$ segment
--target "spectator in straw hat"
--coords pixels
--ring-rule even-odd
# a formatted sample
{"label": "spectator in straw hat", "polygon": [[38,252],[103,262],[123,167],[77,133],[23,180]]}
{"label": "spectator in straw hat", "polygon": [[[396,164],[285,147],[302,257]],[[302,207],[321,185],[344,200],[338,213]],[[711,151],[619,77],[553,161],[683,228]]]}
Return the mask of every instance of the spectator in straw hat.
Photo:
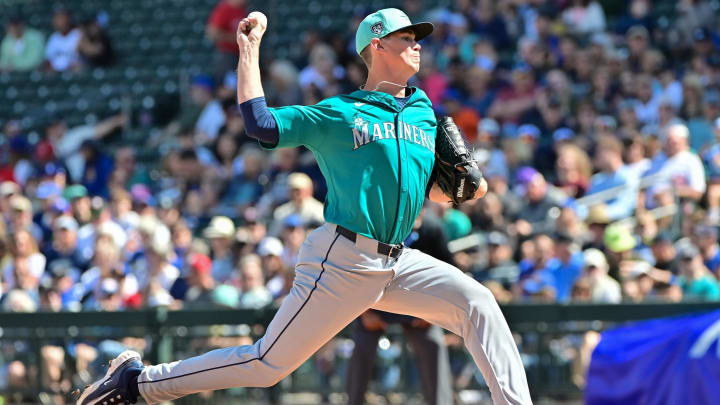
{"label": "spectator in straw hat", "polygon": [[289,175],[287,179],[288,196],[289,201],[275,209],[273,213],[273,222],[269,234],[278,236],[287,217],[293,214],[297,214],[305,224],[316,223],[321,224],[324,220],[323,211],[325,206],[313,197],[313,183],[309,176],[300,172],[296,172]]}
{"label": "spectator in straw hat", "polygon": [[230,218],[222,216],[213,217],[209,225],[203,232],[203,236],[208,239],[211,246],[212,268],[212,274],[215,280],[220,283],[224,283],[228,281],[232,275],[234,266],[231,248],[232,242],[235,235],[235,226],[233,222]]}
{"label": "spectator in straw hat", "polygon": [[29,199],[21,195],[15,195],[9,199],[9,204],[11,211],[10,220],[10,231],[28,230],[38,242],[43,240],[43,235],[42,228],[33,221],[32,203]]}

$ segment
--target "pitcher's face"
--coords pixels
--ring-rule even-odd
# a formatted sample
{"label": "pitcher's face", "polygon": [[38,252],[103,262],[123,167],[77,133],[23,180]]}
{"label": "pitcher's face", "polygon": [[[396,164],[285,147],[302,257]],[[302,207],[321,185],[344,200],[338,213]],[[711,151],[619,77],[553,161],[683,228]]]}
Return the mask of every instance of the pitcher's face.
{"label": "pitcher's face", "polygon": [[381,39],[382,46],[389,52],[384,53],[388,64],[397,66],[399,69],[404,70],[406,69],[414,74],[418,72],[420,67],[420,55],[421,45],[415,41],[415,33],[409,30],[407,31],[402,31],[391,34]]}

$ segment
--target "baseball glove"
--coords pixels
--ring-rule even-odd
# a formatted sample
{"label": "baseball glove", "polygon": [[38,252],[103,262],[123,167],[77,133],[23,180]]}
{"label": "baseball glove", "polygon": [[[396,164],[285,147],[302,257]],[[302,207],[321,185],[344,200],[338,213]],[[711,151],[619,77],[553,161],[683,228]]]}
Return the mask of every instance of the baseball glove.
{"label": "baseball glove", "polygon": [[482,174],[466,145],[462,135],[451,117],[442,117],[438,122],[435,149],[435,156],[436,182],[442,191],[456,204],[471,200],[480,186],[482,178]]}

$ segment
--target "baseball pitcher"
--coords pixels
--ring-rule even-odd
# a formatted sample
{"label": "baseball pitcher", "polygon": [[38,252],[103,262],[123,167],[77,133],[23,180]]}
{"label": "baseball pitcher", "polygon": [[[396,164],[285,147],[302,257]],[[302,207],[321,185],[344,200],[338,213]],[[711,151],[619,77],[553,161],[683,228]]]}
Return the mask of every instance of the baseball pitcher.
{"label": "baseball pitcher", "polygon": [[238,25],[237,38],[239,49],[237,97],[245,119],[248,135],[258,139],[264,148],[305,146],[313,152],[329,186],[324,209],[326,223],[309,234],[299,254],[294,284],[263,337],[253,345],[214,350],[203,355],[176,362],[143,367],[139,354],[128,350],[112,361],[106,376],[85,389],[77,404],[135,403],[141,397],[150,405],[194,393],[236,387],[270,387],[288,375],[367,308],[419,317],[461,336],[486,380],[495,405],[531,405],[531,400],[521,359],[506,321],[490,292],[460,270],[419,251],[402,246],[427,197],[434,201],[461,203],[484,195],[487,186],[451,118],[436,119],[429,100],[421,89],[407,86],[408,79],[419,71],[421,46],[417,42],[431,33],[434,25],[426,22],[413,24],[402,11],[390,8],[371,13],[361,23],[356,34],[356,49],[370,70],[365,85],[350,94],[334,96],[310,106],[267,107],[261,83],[258,49],[268,21],[262,13],[253,12]]}

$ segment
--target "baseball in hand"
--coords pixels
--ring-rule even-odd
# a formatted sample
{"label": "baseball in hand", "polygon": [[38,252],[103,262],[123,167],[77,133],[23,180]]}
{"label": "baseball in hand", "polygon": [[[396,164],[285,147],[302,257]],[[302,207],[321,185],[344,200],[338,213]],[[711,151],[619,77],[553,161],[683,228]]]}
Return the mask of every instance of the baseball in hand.
{"label": "baseball in hand", "polygon": [[267,27],[267,17],[262,12],[254,11],[241,21],[238,26],[237,35],[238,44],[241,44],[245,42],[259,42],[263,35]]}

